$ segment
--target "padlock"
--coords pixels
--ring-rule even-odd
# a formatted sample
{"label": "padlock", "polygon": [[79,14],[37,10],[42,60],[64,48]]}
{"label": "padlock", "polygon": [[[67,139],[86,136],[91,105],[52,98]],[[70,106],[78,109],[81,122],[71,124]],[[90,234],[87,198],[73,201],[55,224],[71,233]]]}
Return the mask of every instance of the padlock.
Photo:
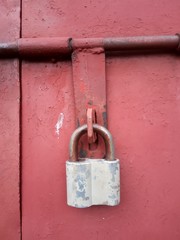
{"label": "padlock", "polygon": [[114,158],[114,147],[112,137],[110,133],[106,128],[101,126],[97,124],[93,124],[93,130],[99,134],[104,139],[106,150],[106,155],[105,159],[78,159],[78,143],[81,136],[87,132],[87,125],[84,125],[76,129],[73,133],[70,140],[69,151],[70,159],[66,163],[66,169],[67,191],[67,205],[79,208],[84,208],[89,207],[93,205],[103,205],[114,206],[120,204],[120,164],[119,160]]}

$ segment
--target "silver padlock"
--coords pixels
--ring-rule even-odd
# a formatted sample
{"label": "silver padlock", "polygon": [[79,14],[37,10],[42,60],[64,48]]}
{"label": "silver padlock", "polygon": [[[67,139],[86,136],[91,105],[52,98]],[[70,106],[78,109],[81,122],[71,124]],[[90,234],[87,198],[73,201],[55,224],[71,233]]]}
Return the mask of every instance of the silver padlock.
{"label": "silver padlock", "polygon": [[66,169],[67,191],[67,204],[74,207],[81,208],[89,207],[93,205],[103,205],[114,206],[120,204],[120,165],[119,160],[114,158],[114,147],[112,137],[110,133],[106,128],[101,126],[97,124],[93,124],[93,130],[103,137],[105,143],[106,151],[106,159],[78,159],[78,143],[81,136],[87,132],[87,125],[84,125],[76,129],[73,133],[71,137],[69,148],[70,159],[66,163]]}

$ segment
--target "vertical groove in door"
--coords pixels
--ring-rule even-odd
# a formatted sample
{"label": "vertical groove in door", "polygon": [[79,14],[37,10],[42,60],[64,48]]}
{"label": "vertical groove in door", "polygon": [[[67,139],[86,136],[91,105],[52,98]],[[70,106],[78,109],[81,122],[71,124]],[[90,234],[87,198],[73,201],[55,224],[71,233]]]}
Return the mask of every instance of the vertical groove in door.
{"label": "vertical groove in door", "polygon": [[[22,62],[20,58],[19,60],[19,88],[20,88],[19,92],[20,96],[19,111],[19,198],[20,216],[20,240],[22,240]],[[19,36],[21,39],[22,35],[22,0],[20,0],[20,23]]]}
{"label": "vertical groove in door", "polygon": [[[19,114],[20,106],[19,65],[18,59],[1,59],[0,64],[0,154],[0,188],[1,192],[0,197],[0,239],[5,240],[20,240],[20,190],[19,185],[20,171],[19,167],[20,161],[20,129],[19,124],[20,112]],[[1,11],[0,18],[0,42],[4,43],[14,41],[20,36],[20,0],[6,1],[0,0]]]}
{"label": "vertical groove in door", "polygon": [[23,61],[19,60],[19,78],[20,96],[19,113],[19,192],[20,206],[19,204],[20,210],[20,239],[22,240],[22,73],[21,75],[22,67],[22,62]]}

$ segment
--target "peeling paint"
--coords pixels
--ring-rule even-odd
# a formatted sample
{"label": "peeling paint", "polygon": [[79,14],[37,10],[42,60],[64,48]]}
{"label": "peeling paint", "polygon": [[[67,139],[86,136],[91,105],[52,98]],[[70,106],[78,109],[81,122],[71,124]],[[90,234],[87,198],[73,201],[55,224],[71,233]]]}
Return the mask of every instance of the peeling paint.
{"label": "peeling paint", "polygon": [[60,113],[58,119],[58,120],[55,126],[57,136],[58,135],[59,137],[60,131],[61,127],[62,129],[64,118],[64,114],[62,113]]}
{"label": "peeling paint", "polygon": [[67,201],[68,205],[80,208],[88,207],[94,205],[105,205],[114,206],[120,203],[120,164],[118,159],[112,161],[108,161],[104,159],[85,159],[84,161],[78,162],[67,161],[66,164],[67,189]]}

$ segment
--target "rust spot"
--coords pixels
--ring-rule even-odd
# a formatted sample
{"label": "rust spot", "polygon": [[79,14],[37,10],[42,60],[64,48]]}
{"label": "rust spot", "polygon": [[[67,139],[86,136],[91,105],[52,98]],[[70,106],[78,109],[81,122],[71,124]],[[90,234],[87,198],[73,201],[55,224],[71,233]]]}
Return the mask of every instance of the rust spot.
{"label": "rust spot", "polygon": [[86,158],[87,157],[87,153],[84,149],[80,148],[79,153],[79,158]]}
{"label": "rust spot", "polygon": [[103,119],[103,123],[106,128],[107,126],[107,112],[103,112],[102,115]]}

